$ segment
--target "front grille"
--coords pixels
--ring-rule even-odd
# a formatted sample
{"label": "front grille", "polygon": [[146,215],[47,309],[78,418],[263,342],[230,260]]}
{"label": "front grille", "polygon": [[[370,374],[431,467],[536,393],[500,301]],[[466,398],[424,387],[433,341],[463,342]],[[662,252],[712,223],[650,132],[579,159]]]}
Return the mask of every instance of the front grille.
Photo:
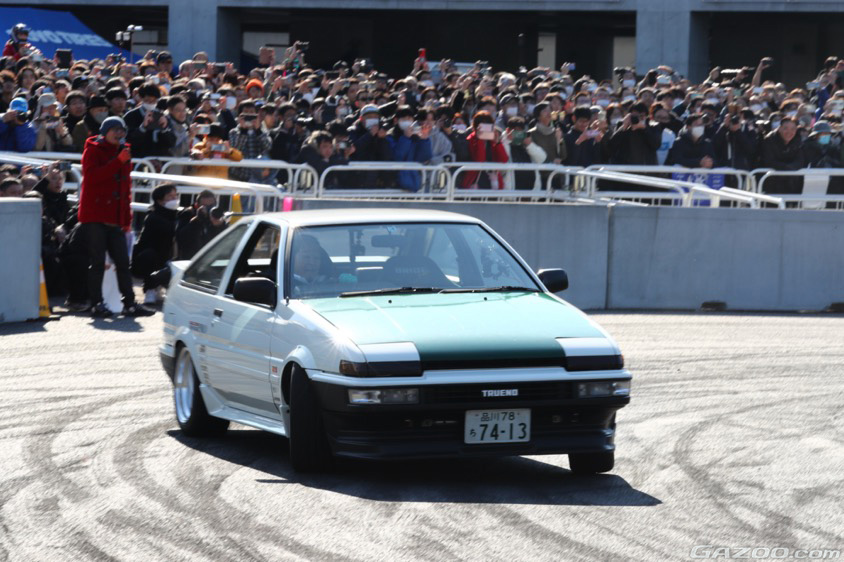
{"label": "front grille", "polygon": [[[423,403],[434,404],[473,402],[481,402],[499,405],[504,405],[508,402],[529,400],[534,401],[568,399],[572,397],[572,382],[539,382],[535,383],[476,384],[465,384],[443,385],[425,389],[421,389]],[[484,396],[483,390],[511,390],[518,389],[518,396]]]}

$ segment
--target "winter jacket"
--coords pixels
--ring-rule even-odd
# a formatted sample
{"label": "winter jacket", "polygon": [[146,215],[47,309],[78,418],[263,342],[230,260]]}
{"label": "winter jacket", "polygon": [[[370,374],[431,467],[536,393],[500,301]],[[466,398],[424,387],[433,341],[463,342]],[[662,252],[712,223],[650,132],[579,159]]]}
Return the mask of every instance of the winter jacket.
{"label": "winter jacket", "polygon": [[89,138],[86,142],[82,157],[82,178],[79,208],[79,223],[101,223],[117,225],[127,230],[131,224],[131,159],[122,164],[117,158],[122,147],[106,142],[102,136]]}
{"label": "winter jacket", "polygon": [[[239,150],[232,148],[225,159],[221,152],[211,152],[211,144],[204,140],[195,145],[192,152],[202,154],[203,159],[224,159],[229,160],[233,162],[238,162],[243,159],[243,155]],[[192,168],[192,175],[224,179],[228,179],[229,175],[229,168],[226,166],[196,166]]]}
{"label": "winter jacket", "polygon": [[567,148],[565,142],[557,139],[556,129],[550,126],[551,132],[539,130],[543,127],[539,124],[528,131],[532,141],[540,146],[546,153],[546,163],[553,163],[554,159],[558,159],[562,162],[567,159]]}
{"label": "winter jacket", "polygon": [[662,145],[662,130],[657,127],[647,127],[643,129],[617,129],[610,138],[607,145],[610,153],[610,163],[622,165],[647,165],[652,166],[657,164],[656,150]]}
{"label": "winter jacket", "polygon": [[[491,141],[485,141],[478,139],[474,130],[467,138],[470,157],[472,162],[493,162],[504,163],[508,162],[508,156],[505,148],[501,142],[493,144]],[[488,176],[485,177],[486,172],[471,171],[464,173],[462,183],[463,188],[469,188],[473,186],[484,188],[490,188],[494,187],[490,181]],[[504,189],[503,175],[499,172],[494,172],[497,177],[497,189]]]}
{"label": "winter jacket", "polygon": [[34,149],[36,141],[36,130],[31,123],[18,124],[14,122],[8,123],[0,119],[0,151],[25,152],[29,152]]}
{"label": "winter jacket", "polygon": [[678,165],[689,168],[700,168],[702,159],[706,156],[710,157],[714,164],[715,154],[713,144],[708,138],[704,137],[694,140],[690,132],[686,131],[677,138],[668,154],[666,161],[666,165]]}
{"label": "winter jacket", "polygon": [[[393,155],[393,160],[397,162],[410,162],[423,163],[431,159],[432,152],[430,139],[423,139],[415,135],[409,137],[395,127],[386,138]],[[398,172],[398,187],[414,192],[420,191],[421,186],[421,175],[419,171],[404,170]]]}
{"label": "winter jacket", "polygon": [[32,189],[42,195],[42,214],[54,222],[57,226],[62,225],[70,218],[71,212],[71,206],[67,198],[67,193],[63,191],[56,193],[49,190],[47,178],[42,178]]}
{"label": "winter jacket", "polygon": [[587,167],[601,162],[601,149],[600,144],[593,139],[589,139],[579,144],[576,144],[582,133],[575,129],[571,129],[564,137],[566,147],[567,157],[564,164],[571,166]]}
{"label": "winter jacket", "polygon": [[172,259],[178,212],[177,210],[171,210],[154,203],[150,207],[150,211],[146,215],[141,232],[133,250],[133,258],[148,250],[152,250],[157,258],[154,269],[163,267],[167,261]]}
{"label": "winter jacket", "polygon": [[140,157],[170,156],[170,150],[175,144],[175,136],[169,126],[165,129],[153,128],[147,129],[143,127],[143,122],[146,116],[146,110],[142,107],[138,107],[126,113],[124,118],[127,128],[127,140],[133,145],[133,156]]}
{"label": "winter jacket", "polygon": [[[527,163],[540,164],[546,161],[547,156],[544,150],[535,142],[531,142],[527,145],[523,144],[518,145],[506,142],[502,141],[508,156],[508,161],[514,163]],[[507,171],[505,175],[505,189],[532,189],[542,187],[541,176],[535,172],[529,171]]]}
{"label": "winter jacket", "polygon": [[716,134],[713,142],[716,155],[716,166],[729,167],[738,169],[751,170],[756,159],[758,148],[758,136],[755,130],[740,129],[736,131],[731,131],[726,123],[720,127]]}

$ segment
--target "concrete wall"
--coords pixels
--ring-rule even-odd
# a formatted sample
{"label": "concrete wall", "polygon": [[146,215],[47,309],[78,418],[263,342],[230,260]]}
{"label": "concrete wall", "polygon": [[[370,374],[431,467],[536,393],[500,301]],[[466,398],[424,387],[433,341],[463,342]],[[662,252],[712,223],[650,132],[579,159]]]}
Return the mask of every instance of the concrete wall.
{"label": "concrete wall", "polygon": [[383,207],[426,208],[466,214],[481,219],[506,240],[527,262],[534,270],[546,268],[564,268],[569,274],[570,287],[562,296],[580,308],[601,309],[606,307],[608,228],[609,217],[605,207],[568,207],[527,204],[501,204],[389,202],[361,202],[324,200],[300,200],[301,209]]}
{"label": "concrete wall", "polygon": [[608,308],[629,308],[696,309],[705,301],[722,301],[731,309],[770,310],[817,310],[844,299],[844,215],[832,212],[785,210],[646,208],[615,208],[612,213],[609,271]]}
{"label": "concrete wall", "polygon": [[482,219],[510,243],[534,269],[560,267],[567,269],[572,287],[561,296],[585,309],[698,309],[705,301],[722,301],[730,310],[821,310],[844,299],[844,213],[820,211],[635,207],[581,207],[532,204],[422,203],[322,200],[299,200],[298,205],[303,209],[381,207],[431,208],[467,214]]}
{"label": "concrete wall", "polygon": [[40,279],[39,275],[41,228],[41,200],[33,199],[0,198],[0,323],[20,321],[37,318],[39,310],[39,295]]}

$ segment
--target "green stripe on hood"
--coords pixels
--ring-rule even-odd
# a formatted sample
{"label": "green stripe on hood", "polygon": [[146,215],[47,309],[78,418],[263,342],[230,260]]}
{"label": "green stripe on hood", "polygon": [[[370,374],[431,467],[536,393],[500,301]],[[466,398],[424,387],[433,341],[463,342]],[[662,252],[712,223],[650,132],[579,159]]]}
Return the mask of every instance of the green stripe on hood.
{"label": "green stripe on hood", "polygon": [[398,295],[303,300],[357,344],[411,342],[415,344],[423,361],[510,358],[539,358],[562,357],[562,351],[555,337],[603,337],[602,333],[576,309],[542,293],[513,292],[509,293],[477,293]]}

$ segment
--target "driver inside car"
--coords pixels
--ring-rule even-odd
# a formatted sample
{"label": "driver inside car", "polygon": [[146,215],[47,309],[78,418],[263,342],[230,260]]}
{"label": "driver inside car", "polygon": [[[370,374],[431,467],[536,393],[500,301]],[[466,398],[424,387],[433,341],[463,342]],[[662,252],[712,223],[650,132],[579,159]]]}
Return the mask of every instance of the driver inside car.
{"label": "driver inside car", "polygon": [[310,292],[315,286],[332,281],[332,267],[330,259],[325,251],[314,236],[304,234],[300,234],[294,239],[292,261],[292,287],[294,294],[304,291]]}

